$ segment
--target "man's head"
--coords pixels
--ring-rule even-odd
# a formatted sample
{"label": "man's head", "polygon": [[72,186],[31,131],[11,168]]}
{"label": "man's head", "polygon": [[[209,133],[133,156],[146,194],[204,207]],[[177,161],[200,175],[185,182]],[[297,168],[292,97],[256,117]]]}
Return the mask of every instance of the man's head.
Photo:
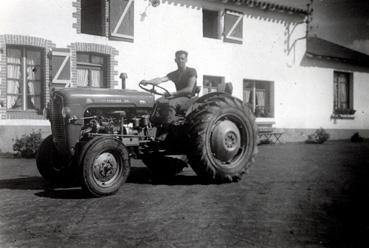
{"label": "man's head", "polygon": [[186,67],[187,60],[188,54],[189,53],[183,50],[180,50],[175,53],[175,62],[177,63],[178,69],[185,69]]}

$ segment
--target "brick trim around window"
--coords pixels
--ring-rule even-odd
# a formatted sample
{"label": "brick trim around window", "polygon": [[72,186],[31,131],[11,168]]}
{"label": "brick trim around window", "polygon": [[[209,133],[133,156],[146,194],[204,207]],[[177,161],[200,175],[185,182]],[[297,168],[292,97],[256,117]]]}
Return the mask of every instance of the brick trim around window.
{"label": "brick trim around window", "polygon": [[91,43],[72,43],[69,47],[71,51],[71,65],[72,69],[71,82],[72,86],[77,86],[77,52],[88,52],[100,54],[107,56],[107,74],[104,80],[106,80],[108,89],[118,85],[118,81],[113,78],[118,75],[118,71],[114,70],[118,63],[118,61],[114,58],[119,54],[118,50],[110,46]]}
{"label": "brick trim around window", "polygon": [[72,13],[72,15],[75,21],[72,25],[73,28],[76,29],[77,33],[81,33],[81,0],[77,0],[72,2],[72,6],[75,8],[75,12]]}
{"label": "brick trim around window", "polygon": [[6,105],[7,83],[6,78],[7,74],[6,55],[6,48],[5,37],[4,35],[0,35],[0,119],[6,119]]}
{"label": "brick trim around window", "polygon": [[42,91],[42,103],[44,104],[49,101],[49,61],[47,55],[49,50],[55,47],[55,44],[49,40],[37,37],[18,35],[7,34],[3,35],[0,35],[0,119],[42,119],[42,115],[34,111],[16,111],[16,115],[11,111],[7,111],[6,101],[7,95],[7,61],[6,56],[7,50],[7,46],[12,46],[16,45],[21,46],[28,46],[38,48],[42,50],[42,54],[44,63],[42,77],[43,86]]}

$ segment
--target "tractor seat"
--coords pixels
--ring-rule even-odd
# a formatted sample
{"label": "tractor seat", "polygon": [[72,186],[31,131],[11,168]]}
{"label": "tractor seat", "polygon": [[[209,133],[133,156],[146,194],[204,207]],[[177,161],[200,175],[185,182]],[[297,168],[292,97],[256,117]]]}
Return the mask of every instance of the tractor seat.
{"label": "tractor seat", "polygon": [[227,93],[228,94],[232,95],[233,91],[233,87],[232,83],[228,82],[230,83],[222,83],[218,85],[217,90],[219,92]]}

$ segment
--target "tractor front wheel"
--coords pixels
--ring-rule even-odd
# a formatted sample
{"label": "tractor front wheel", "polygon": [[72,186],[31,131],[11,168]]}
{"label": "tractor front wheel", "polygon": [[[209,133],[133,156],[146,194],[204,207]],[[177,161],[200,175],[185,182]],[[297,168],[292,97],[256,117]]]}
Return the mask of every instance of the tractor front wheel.
{"label": "tractor front wheel", "polygon": [[86,144],[87,148],[82,155],[81,163],[82,167],[82,188],[89,194],[96,197],[108,195],[116,193],[120,187],[126,180],[129,174],[130,168],[129,155],[126,148],[119,140],[105,137],[103,138],[95,138],[95,140],[91,140],[90,143]]}

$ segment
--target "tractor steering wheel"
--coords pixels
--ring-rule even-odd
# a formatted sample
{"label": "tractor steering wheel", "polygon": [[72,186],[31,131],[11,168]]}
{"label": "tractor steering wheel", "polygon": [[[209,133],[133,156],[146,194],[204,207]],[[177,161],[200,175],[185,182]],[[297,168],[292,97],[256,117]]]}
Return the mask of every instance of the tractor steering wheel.
{"label": "tractor steering wheel", "polygon": [[[161,86],[152,83],[148,83],[144,84],[144,81],[142,81],[139,83],[139,87],[144,90],[149,92],[155,94],[162,96],[169,96],[171,95],[169,91]],[[145,87],[143,87],[147,85],[151,85],[153,87],[150,89]]]}

